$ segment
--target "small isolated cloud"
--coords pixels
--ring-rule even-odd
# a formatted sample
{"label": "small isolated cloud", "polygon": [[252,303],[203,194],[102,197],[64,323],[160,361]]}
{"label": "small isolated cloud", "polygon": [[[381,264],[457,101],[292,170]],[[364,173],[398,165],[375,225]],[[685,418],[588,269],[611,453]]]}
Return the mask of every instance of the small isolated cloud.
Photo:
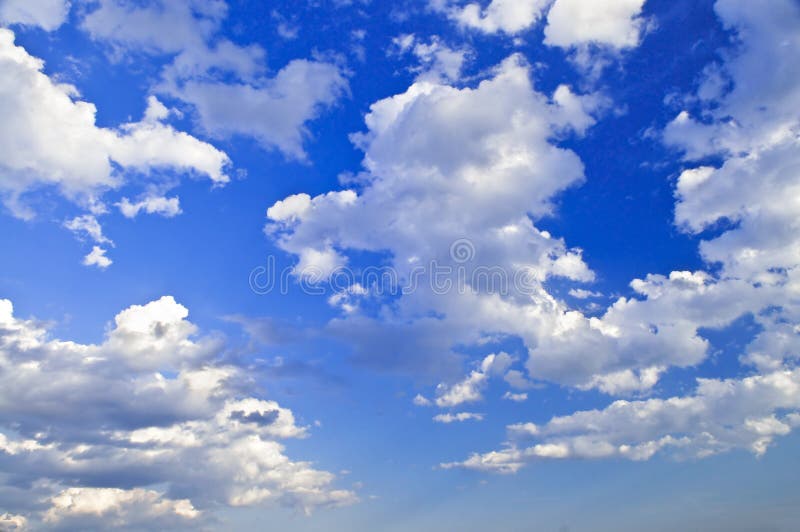
{"label": "small isolated cloud", "polygon": [[528,398],[528,394],[523,392],[524,393],[513,393],[507,390],[502,397],[503,399],[508,400],[515,402],[525,402]]}
{"label": "small isolated cloud", "polygon": [[607,0],[600,2],[593,0],[555,0],[547,15],[547,24],[545,28],[545,44],[567,48],[582,46],[593,44],[619,49],[637,46],[644,23],[640,16],[645,0]]}
{"label": "small isolated cloud", "polygon": [[101,269],[106,269],[114,262],[105,255],[107,251],[99,246],[94,245],[91,252],[84,257],[83,264],[87,266],[95,266]]}
{"label": "small isolated cloud", "polygon": [[413,399],[413,404],[417,406],[428,406],[432,405],[432,402],[428,399],[420,394],[417,394]]}
{"label": "small isolated cloud", "polygon": [[86,214],[71,219],[64,222],[64,227],[68,229],[80,237],[87,237],[97,244],[107,244],[113,246],[113,242],[104,236],[102,228],[95,216],[90,214]]}
{"label": "small isolated cloud", "polygon": [[599,292],[596,292],[583,289],[572,289],[567,293],[571,296],[577,299],[581,299],[598,298],[603,296],[603,294]]}
{"label": "small isolated cloud", "polygon": [[433,417],[434,421],[439,423],[448,424],[456,422],[473,421],[482,421],[484,418],[484,414],[465,412],[461,412],[459,413],[450,413],[440,414]]}
{"label": "small isolated cloud", "polygon": [[147,196],[137,202],[131,202],[127,197],[123,197],[117,205],[121,213],[127,218],[134,218],[141,212],[148,214],[157,214],[167,218],[176,216],[182,213],[180,206],[180,201],[178,197]]}

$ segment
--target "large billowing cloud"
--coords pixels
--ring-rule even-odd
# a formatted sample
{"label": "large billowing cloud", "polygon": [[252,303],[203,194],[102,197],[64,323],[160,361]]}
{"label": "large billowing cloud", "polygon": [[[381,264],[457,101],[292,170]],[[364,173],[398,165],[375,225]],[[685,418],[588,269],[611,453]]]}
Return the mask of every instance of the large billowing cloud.
{"label": "large billowing cloud", "polygon": [[265,148],[278,149],[290,158],[305,159],[304,142],[309,135],[306,124],[318,116],[321,109],[335,103],[347,90],[348,85],[341,68],[330,61],[297,59],[290,62],[272,76],[267,73],[265,51],[258,45],[242,46],[217,35],[227,12],[227,4],[220,0],[209,2],[165,2],[158,0],[136,3],[119,0],[102,0],[97,8],[88,12],[81,24],[93,39],[109,44],[117,54],[134,54],[141,53],[175,57],[165,69],[162,81],[155,89],[159,92],[184,101],[194,107],[199,126],[206,133],[218,139],[242,134],[254,138]]}
{"label": "large billowing cloud", "polygon": [[[415,289],[386,305],[379,317],[358,311],[358,298],[348,293],[346,315],[330,323],[330,331],[353,344],[357,358],[368,365],[407,372],[445,374],[458,363],[452,347],[484,343],[497,335],[520,337],[528,348],[526,367],[533,377],[585,389],[596,388],[610,394],[627,394],[651,390],[667,367],[696,365],[707,357],[708,344],[697,332],[704,327],[723,327],[751,309],[745,301],[769,301],[769,290],[756,291],[748,283],[721,282],[704,273],[676,272],[633,282],[638,298],[621,298],[600,317],[586,317],[549,293],[545,282],[558,277],[576,283],[592,282],[594,275],[576,250],[534,226],[536,219],[551,212],[553,196],[582,180],[582,166],[576,155],[553,144],[554,137],[581,133],[594,122],[591,115],[603,101],[594,95],[579,96],[563,85],[549,97],[534,90],[527,67],[515,55],[496,68],[494,76],[470,90],[419,80],[404,93],[375,103],[366,118],[368,132],[353,137],[366,153],[360,191],[349,189],[316,196],[297,194],[275,204],[268,211],[268,231],[276,236],[281,247],[299,257],[296,273],[310,278],[334,274],[348,262],[348,250],[364,250],[388,254],[398,279],[415,279]],[[417,271],[431,263],[463,273],[464,287],[437,288],[432,269]],[[403,337],[402,341],[385,343],[387,337]]]}
{"label": "large billowing cloud", "polygon": [[[534,347],[538,334],[572,323],[566,308],[543,289],[546,280],[559,277],[576,282],[592,281],[593,274],[581,259],[580,250],[569,249],[563,241],[535,228],[533,220],[552,212],[552,200],[560,191],[583,181],[583,167],[575,153],[555,145],[553,139],[584,132],[594,121],[591,114],[603,106],[603,100],[593,95],[578,95],[563,85],[547,96],[533,89],[528,66],[516,55],[496,67],[491,77],[472,88],[456,88],[440,82],[418,80],[406,92],[374,103],[366,119],[368,130],[353,139],[365,152],[365,172],[356,177],[357,188],[330,192],[313,198],[301,193],[276,203],[268,211],[271,222],[266,229],[276,237],[280,246],[298,257],[297,274],[311,278],[329,275],[348,262],[347,251],[358,250],[389,254],[394,273],[401,279],[415,279],[417,289],[388,305],[381,320],[356,311],[330,324],[331,332],[353,342],[357,357],[367,364],[413,372],[442,372],[457,359],[448,351],[453,345],[475,343],[491,333],[523,335]],[[444,268],[464,268],[466,277],[475,281],[465,290],[453,289],[440,294],[429,266],[432,260]],[[490,292],[484,285],[497,270],[509,284]],[[405,338],[389,347],[378,339],[386,334]],[[370,297],[369,293],[348,296],[350,311],[357,309],[359,297]],[[586,372],[571,377],[587,384],[594,373]]]}
{"label": "large billowing cloud", "polygon": [[56,187],[65,197],[90,207],[105,191],[123,185],[126,173],[148,173],[155,169],[169,169],[203,175],[218,184],[229,180],[224,170],[229,161],[226,154],[203,142],[164,123],[168,111],[152,96],[146,113],[141,121],[125,124],[113,129],[98,127],[95,122],[96,106],[79,99],[79,93],[74,86],[56,82],[43,72],[43,62],[14,43],[14,32],[0,28],[0,109],[8,124],[15,125],[0,130],[0,170],[3,174],[0,191],[7,206],[18,216],[29,217],[34,213],[25,204],[21,196],[34,189],[45,186]]}
{"label": "large billowing cloud", "polygon": [[189,311],[169,296],[144,305],[134,305],[119,313],[102,344],[82,344],[48,338],[47,328],[39,322],[15,317],[10,300],[0,300],[0,455],[2,488],[11,502],[17,486],[33,484],[39,496],[20,501],[17,508],[4,508],[32,522],[56,526],[150,526],[171,528],[186,524],[196,528],[220,505],[245,506],[268,503],[295,506],[308,511],[321,506],[348,504],[356,499],[352,492],[333,488],[334,475],[287,457],[283,440],[308,436],[308,428],[296,424],[292,411],[248,391],[257,389],[242,369],[219,362],[226,346],[220,337],[198,335],[198,328],[186,319]]}
{"label": "large billowing cloud", "polygon": [[[647,321],[673,359],[691,365],[703,359],[705,341],[697,335],[698,327],[720,327],[738,315],[750,313],[761,330],[738,356],[744,371],[753,372],[752,376],[729,380],[699,379],[695,393],[687,396],[614,403],[601,410],[586,411],[554,418],[540,427],[529,423],[509,427],[511,439],[506,448],[445,465],[512,473],[533,459],[619,456],[640,460],[661,453],[700,457],[740,447],[762,455],[776,436],[787,434],[800,423],[800,379],[796,366],[800,351],[800,202],[800,117],[797,112],[800,95],[794,58],[800,51],[800,6],[788,0],[774,0],[767,6],[739,0],[718,0],[714,7],[723,25],[739,34],[736,48],[725,55],[726,61],[706,68],[697,93],[685,100],[700,111],[703,119],[695,118],[692,111],[683,111],[665,129],[664,140],[682,150],[688,167],[677,180],[675,222],[682,230],[701,236],[700,252],[709,265],[718,265],[718,274],[673,272],[669,277],[653,275],[632,285],[646,300],[619,300],[593,326],[617,345],[614,356],[621,356],[628,347],[635,348],[639,361],[658,356],[659,347],[651,343],[640,344]],[[565,345],[580,346],[585,354],[603,352],[602,346],[573,331]],[[551,337],[538,347],[557,357],[564,355]],[[691,161],[711,156],[723,158],[720,166],[698,166]],[[629,377],[620,372],[620,378],[600,380],[600,388],[614,387]],[[770,64],[785,64],[787,68],[768,74]],[[520,436],[538,441],[531,446],[520,445]],[[534,372],[539,361],[532,355],[528,365]],[[582,357],[568,356],[578,364]]]}

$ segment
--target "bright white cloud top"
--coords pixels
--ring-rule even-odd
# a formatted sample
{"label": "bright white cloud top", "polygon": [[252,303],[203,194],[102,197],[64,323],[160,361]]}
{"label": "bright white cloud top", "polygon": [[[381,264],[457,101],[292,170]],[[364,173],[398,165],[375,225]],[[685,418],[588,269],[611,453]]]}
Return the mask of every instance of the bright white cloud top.
{"label": "bright white cloud top", "polygon": [[95,121],[96,108],[93,104],[78,100],[78,90],[73,86],[57,83],[42,72],[43,62],[14,44],[14,32],[0,28],[0,70],[3,74],[0,84],[2,113],[15,128],[4,128],[0,134],[1,165],[5,177],[0,185],[6,204],[20,217],[30,217],[34,214],[21,198],[29,190],[42,186],[54,186],[68,198],[87,206],[98,200],[104,190],[121,186],[125,176],[114,170],[114,163],[126,171],[147,173],[157,168],[168,167],[184,171],[194,171],[218,183],[224,183],[229,179],[224,170],[229,161],[225,153],[204,142],[161,122],[169,112],[156,98],[150,97],[147,111],[142,121],[123,124],[117,129],[97,127]]}

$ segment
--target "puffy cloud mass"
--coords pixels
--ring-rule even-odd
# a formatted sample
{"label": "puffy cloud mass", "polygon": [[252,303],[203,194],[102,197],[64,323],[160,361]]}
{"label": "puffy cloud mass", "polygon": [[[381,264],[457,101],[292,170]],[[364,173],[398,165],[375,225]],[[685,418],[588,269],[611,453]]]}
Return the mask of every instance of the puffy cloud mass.
{"label": "puffy cloud mass", "polygon": [[[592,115],[605,104],[597,95],[580,95],[561,85],[550,96],[534,90],[528,67],[519,56],[511,56],[474,88],[456,88],[440,80],[418,79],[406,92],[375,102],[366,117],[367,131],[353,136],[355,143],[365,151],[364,172],[355,178],[355,187],[316,196],[297,194],[276,203],[269,210],[267,232],[275,237],[282,248],[298,257],[297,274],[329,275],[346,262],[349,249],[389,253],[393,270],[400,279],[416,279],[415,289],[388,307],[380,320],[356,312],[330,324],[331,330],[354,343],[357,357],[368,364],[403,370],[438,372],[453,368],[452,344],[470,344],[482,338],[482,331],[521,334],[532,339],[539,328],[550,330],[564,318],[564,307],[547,293],[542,284],[554,276],[585,283],[594,278],[577,249],[569,249],[563,241],[535,228],[533,220],[552,212],[552,197],[583,180],[583,166],[574,152],[555,146],[552,139],[582,133],[594,122]],[[442,291],[436,288],[435,274],[425,267],[433,261],[443,267],[462,267],[469,286]],[[389,334],[404,338],[390,349],[381,337]]]}
{"label": "puffy cloud mass", "polygon": [[[700,254],[719,273],[673,272],[668,276],[650,275],[631,284],[641,298],[617,300],[601,317],[583,321],[578,315],[563,337],[556,333],[539,344],[542,356],[530,356],[529,371],[564,366],[567,359],[577,368],[585,367],[588,352],[597,364],[614,364],[618,371],[595,377],[588,383],[610,393],[624,389],[648,389],[669,365],[692,366],[704,360],[708,342],[699,335],[699,328],[722,328],[738,316],[751,315],[759,331],[739,353],[739,361],[749,376],[724,380],[699,378],[695,392],[685,396],[614,402],[605,408],[554,418],[542,426],[527,423],[510,426],[507,448],[443,465],[512,473],[534,459],[574,457],[595,458],[618,456],[642,461],[656,454],[701,457],[741,447],[761,456],[776,437],[787,434],[800,424],[800,375],[796,367],[800,350],[800,226],[800,195],[800,119],[797,114],[800,92],[795,81],[800,73],[793,58],[800,52],[800,6],[790,0],[773,0],[766,6],[742,0],[718,0],[714,6],[721,23],[739,36],[723,62],[708,66],[699,80],[697,93],[684,100],[698,110],[684,110],[664,129],[665,142],[683,151],[686,167],[676,183],[675,224],[683,230],[700,237]],[[718,166],[698,165],[692,161],[712,157],[722,160]],[[773,64],[786,65],[778,73],[766,73]],[[520,444],[525,438],[539,441],[531,446]],[[610,354],[616,362],[602,362]]]}
{"label": "puffy cloud mass", "polygon": [[538,21],[551,0],[492,0],[484,9],[478,2],[471,2],[464,5],[453,5],[445,0],[431,0],[430,3],[433,8],[447,12],[448,16],[462,26],[479,30],[488,33],[503,32],[509,34],[515,34],[527,29]]}
{"label": "puffy cloud mass", "polygon": [[124,184],[126,172],[146,173],[164,168],[204,175],[216,183],[226,183],[225,167],[229,162],[226,154],[203,142],[164,123],[163,106],[154,98],[150,98],[147,112],[141,121],[125,124],[113,129],[98,127],[95,123],[96,108],[93,104],[79,100],[78,90],[73,86],[56,82],[43,72],[44,63],[14,43],[15,35],[10,29],[0,29],[0,109],[7,121],[16,127],[0,130],[0,171],[5,175],[0,185],[0,191],[7,206],[18,216],[29,217],[34,213],[22,202],[22,195],[41,186],[54,186],[68,198],[88,206],[105,191]]}
{"label": "puffy cloud mass", "polygon": [[545,44],[567,48],[590,44],[603,45],[615,48],[624,48],[638,45],[643,23],[640,16],[645,0],[608,0],[601,2],[590,0],[555,0],[548,14],[545,30]]}
{"label": "puffy cloud mass", "polygon": [[[593,123],[592,113],[604,104],[596,95],[578,95],[562,85],[549,96],[534,91],[527,66],[514,55],[495,69],[494,76],[471,88],[458,89],[439,82],[418,80],[404,93],[375,103],[366,118],[368,131],[353,137],[365,151],[365,172],[356,178],[358,187],[311,197],[302,193],[278,202],[268,210],[268,232],[276,237],[280,246],[299,257],[296,272],[328,275],[347,262],[348,250],[389,251],[394,270],[400,279],[415,279],[414,289],[385,307],[378,318],[354,311],[330,324],[331,331],[352,342],[358,360],[384,369],[444,373],[459,363],[452,346],[482,344],[496,334],[520,337],[528,348],[527,370],[533,377],[585,389],[596,388],[615,396],[650,391],[668,366],[690,367],[706,359],[709,345],[698,333],[701,328],[722,328],[753,308],[745,301],[769,302],[770,290],[734,280],[720,281],[702,272],[672,272],[668,277],[656,275],[632,282],[637,297],[620,299],[599,317],[588,317],[550,294],[544,284],[559,277],[573,283],[592,282],[594,275],[576,250],[533,225],[536,219],[552,211],[552,197],[582,180],[582,166],[576,155],[551,143],[559,135],[580,134]],[[479,398],[486,375],[474,371],[464,382],[439,386],[438,406],[450,406]],[[433,264],[461,272],[463,286],[438,284],[429,266]],[[525,375],[515,368],[504,379],[528,387]],[[386,335],[402,337],[399,347],[387,347]]]}
{"label": "puffy cloud mass", "polygon": [[223,0],[207,2],[166,2],[159,0],[142,3],[132,3],[119,0],[102,0],[96,8],[88,12],[81,24],[93,39],[109,44],[117,54],[142,53],[175,57],[166,67],[155,90],[190,104],[196,112],[197,123],[204,132],[216,138],[244,135],[254,138],[265,148],[278,149],[290,158],[305,159],[304,142],[309,135],[306,124],[318,116],[320,110],[335,103],[347,90],[348,84],[341,68],[331,61],[298,59],[288,63],[273,76],[266,75],[266,52],[258,45],[242,46],[218,35],[229,8]]}
{"label": "puffy cloud mass", "polygon": [[45,324],[15,317],[10,300],[0,300],[0,454],[2,490],[13,492],[17,486],[35,485],[34,497],[20,498],[19,508],[5,507],[30,522],[69,528],[104,528],[120,526],[170,528],[186,525],[195,528],[221,505],[243,506],[270,503],[295,506],[308,511],[321,506],[348,504],[356,499],[352,492],[333,488],[334,475],[287,457],[283,440],[306,437],[309,429],[297,425],[291,411],[270,400],[244,394],[252,384],[242,369],[219,362],[226,345],[216,336],[198,336],[198,328],[186,319],[189,311],[169,296],[144,305],[134,305],[119,313],[102,344],[86,344],[50,339]]}
{"label": "puffy cloud mass", "polygon": [[530,29],[546,17],[544,44],[568,49],[592,45],[618,49],[638,46],[644,23],[641,13],[646,0],[605,0],[601,2],[594,0],[493,0],[483,7],[479,2],[459,2],[455,0],[429,0],[429,5],[435,10],[444,13],[460,26],[491,34],[500,33],[515,35]]}
{"label": "puffy cloud mass", "polygon": [[[776,437],[785,435],[800,424],[800,369],[778,371],[737,380],[699,380],[696,395],[639,401],[616,401],[603,410],[584,411],[552,419],[542,427],[529,423],[508,426],[511,440],[505,449],[484,454],[475,454],[462,462],[442,464],[446,468],[458,467],[503,473],[513,473],[531,461],[547,459],[619,457],[634,460],[647,460],[658,452],[686,458],[701,458],[733,449],[747,449],[758,455],[763,454]],[[539,442],[526,446],[521,444],[532,439]]]}

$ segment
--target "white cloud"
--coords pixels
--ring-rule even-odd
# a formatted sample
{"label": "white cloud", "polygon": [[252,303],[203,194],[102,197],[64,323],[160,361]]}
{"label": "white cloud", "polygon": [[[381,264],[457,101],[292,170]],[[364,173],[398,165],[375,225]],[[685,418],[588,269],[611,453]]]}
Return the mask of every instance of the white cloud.
{"label": "white cloud", "polygon": [[[575,154],[550,145],[550,138],[573,131],[581,133],[594,122],[590,114],[602,104],[595,95],[580,96],[561,85],[550,98],[533,90],[526,65],[514,55],[495,69],[494,76],[471,88],[458,89],[427,81],[417,81],[404,93],[374,103],[365,120],[369,130],[352,138],[365,152],[362,191],[346,190],[316,196],[293,195],[268,209],[268,231],[283,249],[298,256],[297,273],[309,268],[321,276],[345,263],[348,250],[391,251],[392,265],[399,278],[411,278],[416,266],[434,260],[439,264],[464,267],[467,280],[480,268],[499,270],[505,279],[525,280],[510,287],[506,293],[488,290],[478,279],[466,290],[434,290],[431,278],[418,278],[417,288],[382,314],[382,320],[360,317],[357,313],[332,323],[332,330],[355,344],[359,358],[376,357],[375,364],[418,364],[434,368],[455,360],[449,346],[473,344],[492,333],[520,336],[530,348],[529,373],[539,379],[626,394],[652,388],[662,367],[695,364],[706,356],[707,344],[696,335],[699,326],[723,326],[748,308],[734,301],[724,319],[701,314],[699,324],[675,312],[671,305],[691,297],[691,290],[716,292],[734,299],[738,284],[707,288],[675,278],[674,289],[664,294],[654,289],[650,300],[621,300],[601,318],[587,318],[551,296],[541,284],[551,276],[590,282],[594,277],[578,251],[535,227],[532,221],[551,211],[550,199],[561,190],[582,180],[582,166]],[[476,401],[483,377],[478,374],[453,391],[445,385],[438,402],[452,407],[465,397]],[[420,343],[402,350],[374,345],[380,329],[402,333],[403,343]],[[450,246],[466,238],[474,253],[469,262],[457,263]],[[523,374],[510,376],[521,387],[530,387]],[[434,320],[418,317],[432,312],[442,317]]]}
{"label": "white cloud", "polygon": [[569,290],[569,295],[577,299],[586,299],[593,298],[602,297],[602,293],[587,290],[578,288],[574,288]]}
{"label": "white cloud", "polygon": [[336,102],[347,91],[347,82],[338,67],[329,63],[299,59],[292,61],[279,71],[274,78],[263,81],[257,85],[188,80],[169,93],[193,105],[198,113],[200,126],[210,135],[217,137],[244,135],[254,138],[265,147],[276,147],[288,156],[299,159],[305,158],[303,144],[309,133],[305,124],[318,116],[320,109]]}
{"label": "white cloud", "polygon": [[57,30],[67,19],[71,4],[70,0],[4,0],[0,4],[0,23],[7,24],[19,24],[27,26],[37,26],[47,31]]}
{"label": "white cloud", "polygon": [[197,522],[200,514],[187,499],[171,500],[154,491],[139,488],[128,490],[113,488],[69,488],[50,498],[51,506],[45,513],[43,519],[46,524],[79,528],[98,526],[109,527],[133,527],[140,526],[166,528],[188,526]]}
{"label": "white cloud", "polygon": [[96,245],[93,245],[91,252],[84,257],[83,264],[87,266],[96,266],[101,269],[106,269],[114,262],[106,256],[107,250]]}
{"label": "white cloud", "polygon": [[74,218],[65,222],[63,226],[77,235],[81,236],[86,235],[94,242],[98,244],[106,244],[113,245],[113,242],[104,236],[101,226],[94,215],[86,214]]}
{"label": "white cloud", "polygon": [[[531,461],[552,458],[601,458],[618,457],[633,460],[648,460],[657,453],[688,458],[700,458],[735,449],[746,449],[761,456],[777,436],[787,435],[800,422],[797,412],[800,407],[800,369],[779,371],[737,380],[699,379],[696,395],[641,401],[616,401],[604,409],[578,412],[567,416],[555,417],[543,426],[524,424],[508,426],[512,439],[508,448],[483,455],[474,455],[463,462],[443,465],[505,473],[514,472]],[[541,442],[525,448],[519,444],[530,437]]]}
{"label": "white cloud", "polygon": [[352,503],[356,498],[352,492],[331,487],[335,476],[306,462],[289,460],[282,440],[308,436],[307,427],[297,425],[292,412],[273,401],[248,395],[248,389],[257,391],[245,370],[218,362],[226,347],[219,336],[198,336],[198,328],[187,320],[188,310],[168,296],[143,306],[133,306],[119,313],[102,343],[88,344],[49,339],[47,327],[35,321],[15,318],[11,301],[0,300],[0,452],[5,470],[26,482],[36,482],[50,490],[50,508],[40,514],[18,509],[30,521],[78,523],[90,518],[93,527],[121,526],[156,527],[167,518],[179,523],[228,506],[281,503],[309,511],[318,507]]}
{"label": "white cloud", "polygon": [[633,47],[638,45],[643,22],[640,16],[645,0],[607,0],[600,2],[593,0],[555,0],[548,13],[545,31],[545,44],[567,48],[592,44],[603,45],[615,48]]}
{"label": "white cloud", "polygon": [[[101,193],[124,184],[126,172],[147,173],[155,169],[167,168],[177,171],[204,174],[217,184],[228,181],[224,168],[229,162],[225,154],[208,144],[164,124],[149,111],[143,121],[120,125],[118,129],[100,128],[95,125],[95,106],[78,98],[77,90],[73,86],[56,83],[42,71],[44,63],[14,44],[14,32],[0,28],[0,109],[7,120],[14,123],[16,127],[0,132],[0,166],[5,176],[0,186],[0,191],[7,206],[18,216],[30,218],[33,214],[20,197],[29,191],[42,186],[53,186],[69,199],[89,207]],[[149,101],[149,110],[161,104],[152,97]],[[121,171],[115,171],[113,164],[121,166]]]}
{"label": "white cloud", "polygon": [[[725,62],[704,71],[697,98],[704,105],[702,123],[687,111],[681,112],[664,130],[664,141],[683,150],[689,167],[681,174],[677,184],[676,224],[687,232],[699,234],[718,225],[723,229],[717,236],[702,240],[700,251],[706,262],[722,264],[723,275],[772,284],[785,279],[784,273],[800,265],[798,221],[800,206],[794,199],[800,189],[797,171],[800,122],[795,112],[800,102],[800,90],[794,81],[800,76],[800,70],[793,59],[800,51],[800,38],[795,30],[800,20],[800,8],[792,1],[774,0],[768,9],[737,0],[720,0],[714,7],[724,26],[738,34],[742,43],[729,53]],[[730,80],[730,91],[710,91],[717,98],[706,102],[708,82],[715,84],[720,76]],[[712,155],[723,156],[724,162],[718,167],[692,166],[691,161]],[[769,64],[782,64],[787,66],[771,74]],[[780,304],[784,298],[779,298],[773,303]]]}
{"label": "white cloud", "polygon": [[478,30],[487,33],[497,33],[516,34],[528,29],[538,21],[552,0],[492,0],[484,9],[478,2],[471,2],[463,6],[459,6],[445,0],[430,0],[431,6],[435,9],[446,11],[449,17],[462,26]]}
{"label": "white cloud", "polygon": [[212,37],[227,14],[227,4],[222,0],[175,2],[167,2],[159,0],[145,3],[133,3],[116,0],[100,0],[95,9],[88,11],[83,18],[81,25],[93,38],[106,40],[123,51],[130,50],[159,53],[177,53],[186,49],[201,50],[205,47],[205,42]]}
{"label": "white cloud", "polygon": [[341,68],[330,61],[297,59],[290,62],[271,77],[266,76],[266,54],[259,45],[241,46],[218,36],[227,12],[227,4],[221,0],[209,2],[157,2],[146,5],[135,5],[114,0],[103,0],[97,9],[89,12],[82,21],[82,26],[93,39],[109,43],[117,54],[144,53],[159,55],[174,55],[174,60],[166,66],[155,90],[193,105],[199,127],[206,133],[216,138],[244,135],[254,138],[265,148],[278,149],[290,158],[305,159],[304,142],[310,135],[306,124],[317,117],[322,109],[333,104],[348,91],[348,83]]}
{"label": "white cloud", "polygon": [[[792,59],[800,52],[800,38],[795,30],[800,22],[800,7],[791,1],[775,0],[768,8],[741,0],[718,0],[714,8],[725,26],[739,35],[735,48],[721,55],[726,61],[703,71],[697,93],[686,100],[702,107],[702,121],[683,111],[665,128],[664,141],[683,149],[688,167],[677,180],[675,223],[684,230],[701,236],[700,253],[708,263],[719,265],[717,274],[675,271],[666,276],[650,274],[630,284],[640,297],[615,301],[602,317],[588,319],[574,312],[553,335],[541,339],[527,363],[530,374],[548,374],[565,367],[573,377],[586,369],[588,352],[599,366],[588,381],[571,383],[579,388],[595,387],[613,394],[649,391],[668,366],[693,366],[706,358],[709,343],[699,335],[700,328],[723,329],[740,316],[749,314],[761,330],[739,353],[739,361],[756,373],[742,379],[698,379],[695,393],[677,397],[615,402],[604,408],[554,418],[545,425],[517,424],[509,427],[510,442],[502,450],[470,456],[467,460],[443,465],[509,473],[536,459],[573,457],[586,458],[620,457],[643,461],[659,453],[679,457],[702,457],[735,449],[747,449],[759,456],[765,453],[777,436],[788,434],[800,422],[800,374],[796,368],[800,343],[800,258],[798,244],[800,205],[791,199],[798,197],[800,124],[796,111],[800,96],[795,80],[800,73]],[[723,157],[720,167],[692,165],[692,161],[709,156]],[[773,76],[767,73],[773,63],[788,65]],[[520,441],[531,437],[539,443],[524,447]],[[714,236],[705,237],[704,231],[714,227]]]}
{"label": "white cloud", "polygon": [[15,531],[21,531],[28,530],[28,521],[24,516],[7,513],[0,514],[0,526],[2,530]]}
{"label": "white cloud", "polygon": [[487,377],[483,372],[473,371],[467,378],[462,381],[449,386],[441,384],[437,388],[437,392],[438,396],[435,401],[436,405],[440,407],[451,407],[470,402],[476,402],[483,399],[481,391],[486,383]]}
{"label": "white cloud", "polygon": [[437,396],[434,402],[440,408],[452,407],[468,402],[474,402],[483,400],[482,392],[488,383],[489,378],[502,376],[515,360],[505,352],[500,353],[487,355],[480,364],[479,370],[473,371],[464,379],[452,385],[440,384],[436,388]]}
{"label": "white cloud", "polygon": [[513,393],[507,390],[502,397],[503,399],[508,400],[515,402],[525,402],[528,398],[528,393]]}
{"label": "white cloud", "polygon": [[169,218],[176,216],[182,213],[180,206],[179,197],[151,196],[147,196],[137,202],[131,202],[127,197],[123,197],[117,205],[121,213],[128,218],[134,218],[142,211],[148,214],[157,214]]}
{"label": "white cloud", "polygon": [[535,383],[531,382],[525,375],[524,373],[518,370],[509,370],[504,377],[504,380],[513,388],[520,390],[527,390],[535,387]]}
{"label": "white cloud", "polygon": [[455,49],[447,45],[437,36],[433,36],[428,43],[419,40],[412,34],[404,34],[394,38],[392,42],[398,53],[402,54],[411,52],[420,63],[416,66],[409,69],[417,74],[417,82],[426,80],[434,82],[441,81],[459,81],[463,66],[470,54],[469,50],[465,48]]}
{"label": "white cloud", "polygon": [[430,400],[420,394],[417,394],[413,399],[413,404],[417,406],[429,406],[433,403]]}
{"label": "white cloud", "polygon": [[455,422],[461,422],[473,420],[474,421],[482,421],[485,415],[481,414],[468,412],[453,413],[440,414],[433,417],[433,421],[441,423],[448,424]]}

